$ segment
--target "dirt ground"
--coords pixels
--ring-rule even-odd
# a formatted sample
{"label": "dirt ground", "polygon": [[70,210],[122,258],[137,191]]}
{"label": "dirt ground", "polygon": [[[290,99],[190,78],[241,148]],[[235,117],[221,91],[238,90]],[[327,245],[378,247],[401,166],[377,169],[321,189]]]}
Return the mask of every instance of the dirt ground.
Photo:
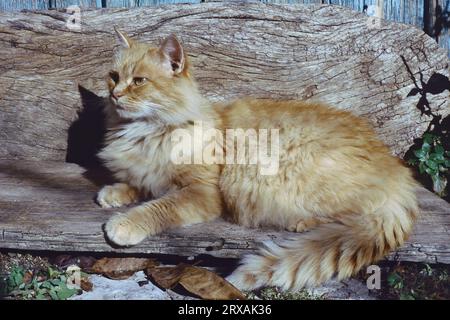
{"label": "dirt ground", "polygon": [[[421,263],[391,262],[384,261],[378,264],[381,270],[381,289],[368,290],[366,284],[368,276],[366,272],[361,272],[354,278],[343,282],[331,281],[325,285],[318,288],[291,293],[282,292],[276,288],[267,288],[246,294],[249,299],[273,299],[296,300],[325,299],[404,299],[408,300],[431,299],[450,299],[450,265],[430,265]],[[118,280],[112,280],[99,275],[90,275],[90,281],[94,283],[92,292],[84,292],[80,295],[74,295],[71,299],[83,300],[94,299],[191,299],[196,297],[182,290],[161,290],[146,279],[144,274],[140,272],[133,275],[128,279]],[[18,267],[31,274],[36,274],[49,269],[64,271],[67,266],[75,264],[80,266],[82,270],[87,265],[100,258],[99,256],[81,256],[66,254],[0,251],[0,284],[5,282]],[[218,268],[219,273],[224,272]],[[210,269],[214,270],[214,266]]]}

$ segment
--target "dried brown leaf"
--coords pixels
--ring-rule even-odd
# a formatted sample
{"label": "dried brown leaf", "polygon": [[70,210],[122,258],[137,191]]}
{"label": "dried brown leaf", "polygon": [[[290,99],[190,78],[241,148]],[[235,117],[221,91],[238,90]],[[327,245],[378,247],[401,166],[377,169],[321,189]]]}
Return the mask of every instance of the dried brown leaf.
{"label": "dried brown leaf", "polygon": [[235,299],[244,300],[246,299],[243,293],[223,278],[213,272],[203,268],[191,266],[187,266],[184,270],[183,274],[179,282],[185,289],[199,296],[204,299],[223,300],[231,300]]}
{"label": "dried brown leaf", "polygon": [[181,264],[175,267],[154,267],[146,269],[146,274],[152,277],[158,285],[165,289],[169,289],[174,287],[179,281],[183,273],[185,266]]}
{"label": "dried brown leaf", "polygon": [[93,287],[93,284],[88,280],[90,279],[82,278],[80,282],[80,288],[84,291],[92,291]]}
{"label": "dried brown leaf", "polygon": [[146,273],[154,279],[157,284],[166,289],[172,288],[179,283],[187,290],[196,295],[204,299],[224,300],[227,299],[246,299],[242,292],[241,292],[230,283],[213,272],[203,268],[182,264],[175,267],[162,267],[148,268]]}
{"label": "dried brown leaf", "polygon": [[152,259],[140,258],[103,258],[97,261],[96,261],[94,265],[90,268],[90,272],[102,274],[112,279],[124,279],[128,278],[136,272],[157,265],[156,261]]}

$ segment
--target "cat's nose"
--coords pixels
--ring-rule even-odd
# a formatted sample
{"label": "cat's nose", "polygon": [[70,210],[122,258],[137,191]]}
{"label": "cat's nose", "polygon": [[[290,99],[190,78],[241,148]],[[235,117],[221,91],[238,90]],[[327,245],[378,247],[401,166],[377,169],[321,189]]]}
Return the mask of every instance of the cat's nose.
{"label": "cat's nose", "polygon": [[112,97],[116,100],[117,100],[121,97],[124,96],[124,92],[117,92],[113,91],[112,93]]}

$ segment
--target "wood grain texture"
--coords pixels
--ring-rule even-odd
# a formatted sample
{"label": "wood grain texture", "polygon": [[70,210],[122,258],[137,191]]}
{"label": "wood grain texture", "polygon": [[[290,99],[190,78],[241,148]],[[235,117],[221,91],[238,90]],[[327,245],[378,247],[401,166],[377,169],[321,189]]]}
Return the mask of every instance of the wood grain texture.
{"label": "wood grain texture", "polygon": [[[67,131],[82,106],[78,84],[100,96],[107,95],[104,78],[111,66],[111,58],[116,47],[113,32],[113,24],[141,40],[156,43],[169,34],[174,33],[180,37],[195,66],[195,73],[203,93],[213,101],[247,96],[320,100],[369,118],[382,138],[397,155],[403,155],[414,139],[423,133],[430,119],[415,108],[419,97],[405,97],[414,86],[399,55],[404,55],[417,77],[420,69],[426,81],[435,71],[448,75],[448,60],[445,52],[430,38],[415,27],[384,21],[379,28],[368,28],[366,17],[349,9],[325,5],[267,5],[259,3],[207,3],[199,5],[182,5],[127,9],[83,10],[81,32],[66,28],[68,14],[62,11],[43,11],[0,14],[0,159],[64,160],[67,147]],[[441,94],[428,96],[432,108],[443,115],[450,113],[447,91]]]}
{"label": "wood grain texture", "polygon": [[[86,178],[87,174],[78,165],[58,162],[9,161],[0,161],[0,248],[36,250],[110,252],[173,254],[183,256],[193,256],[205,254],[223,258],[237,258],[246,253],[255,251],[262,241],[269,240],[279,241],[286,238],[295,237],[295,233],[270,230],[248,229],[220,220],[178,229],[150,238],[136,246],[128,248],[113,248],[105,240],[101,227],[114,212],[99,208],[94,202],[94,196],[99,187]],[[406,245],[388,257],[389,259],[435,263],[450,263],[450,205],[425,189],[419,189],[418,193],[422,215],[415,228],[414,234]],[[123,212],[124,208],[116,209]]]}

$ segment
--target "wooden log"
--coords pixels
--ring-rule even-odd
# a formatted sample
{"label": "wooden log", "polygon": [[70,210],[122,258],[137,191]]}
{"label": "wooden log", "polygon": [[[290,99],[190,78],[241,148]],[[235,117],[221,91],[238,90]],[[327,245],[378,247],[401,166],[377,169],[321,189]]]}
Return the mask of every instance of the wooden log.
{"label": "wooden log", "polygon": [[[113,248],[106,241],[101,227],[114,212],[99,208],[94,202],[94,196],[99,187],[93,182],[104,183],[77,165],[57,162],[13,161],[0,161],[0,248],[31,250],[107,252],[116,252],[138,254],[173,254],[183,256],[195,256],[204,254],[224,258],[237,258],[246,253],[254,252],[263,241],[270,240],[277,242],[283,239],[295,237],[295,233],[272,230],[248,229],[220,220],[174,230],[149,238],[139,245],[127,248]],[[387,257],[394,260],[415,261],[431,263],[450,263],[450,207],[448,203],[422,188],[417,191],[422,213],[420,219],[416,225],[414,234],[402,248]],[[123,212],[125,208],[115,209]]]}
{"label": "wooden log", "polygon": [[[445,52],[431,39],[415,27],[384,21],[378,28],[368,27],[367,16],[342,7],[325,5],[267,5],[260,3],[234,3],[207,3],[199,5],[180,5],[130,9],[82,10],[81,30],[67,28],[68,13],[56,10],[0,14],[0,159],[65,160],[68,144],[68,132],[82,106],[78,84],[100,98],[107,95],[104,78],[111,67],[113,51],[116,47],[113,26],[117,26],[136,38],[154,43],[171,33],[177,34],[182,40],[195,67],[195,73],[203,93],[213,101],[244,96],[320,100],[369,118],[384,141],[391,147],[394,154],[402,156],[415,139],[425,131],[430,119],[415,108],[419,96],[406,97],[414,85],[401,59],[403,55],[418,79],[421,70],[425,81],[436,71],[448,76],[448,60]],[[437,95],[428,95],[429,102],[436,113],[448,115],[448,91]]]}

